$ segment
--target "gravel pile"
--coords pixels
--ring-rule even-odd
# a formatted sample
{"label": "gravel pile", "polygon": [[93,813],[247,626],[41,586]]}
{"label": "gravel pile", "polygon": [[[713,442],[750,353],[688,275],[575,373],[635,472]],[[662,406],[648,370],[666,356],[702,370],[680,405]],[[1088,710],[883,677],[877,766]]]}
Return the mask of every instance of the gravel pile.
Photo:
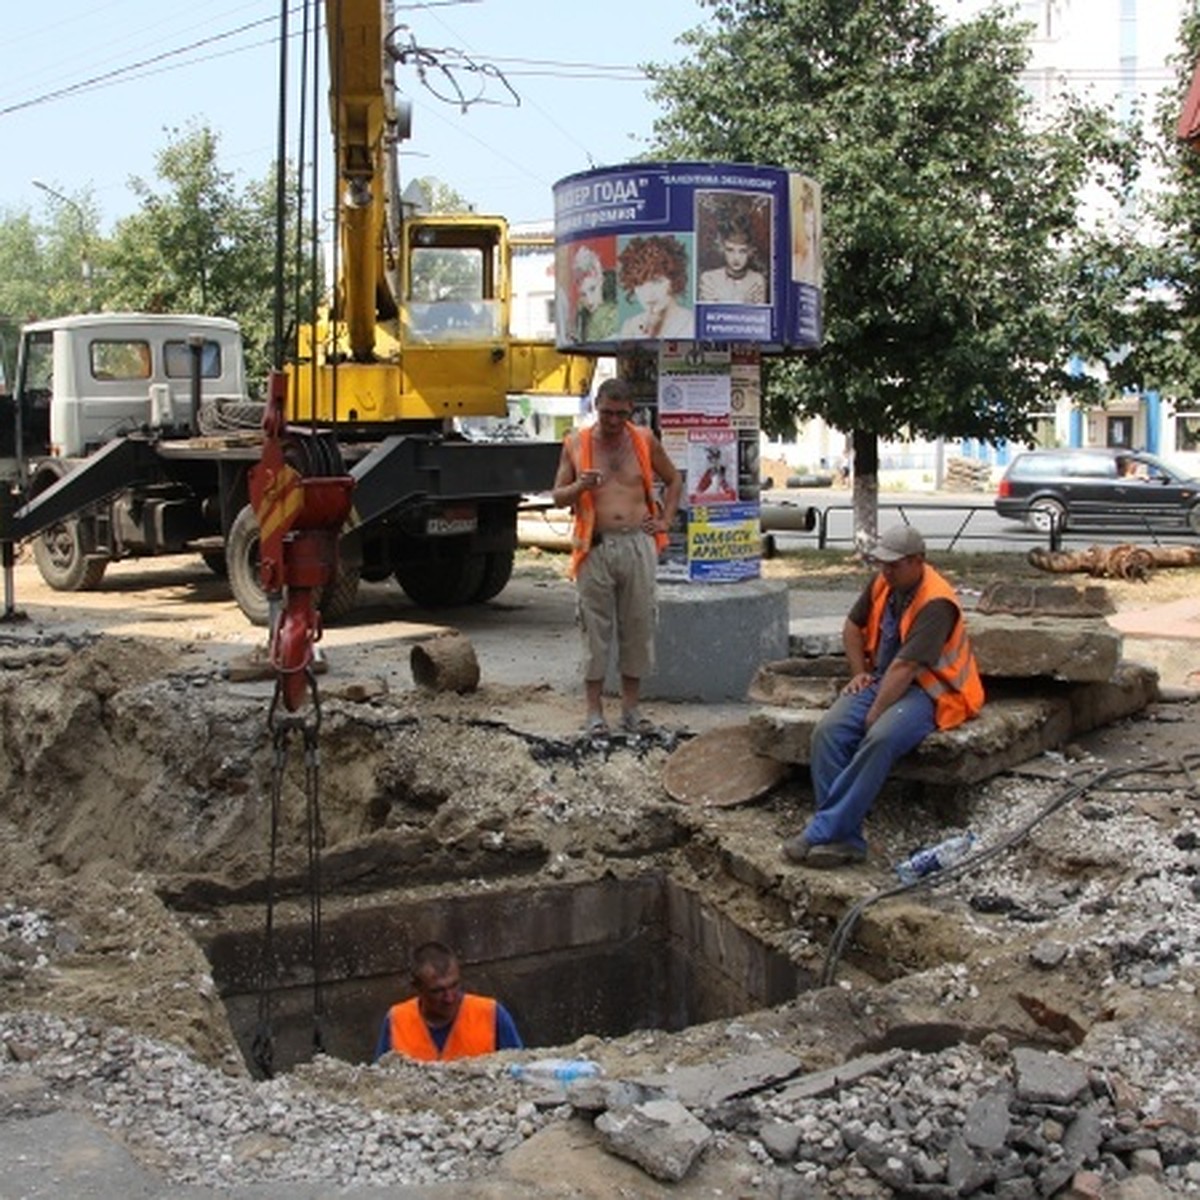
{"label": "gravel pile", "polygon": [[[1013,1197],[1051,1196],[1066,1185],[1144,1177],[1173,1193],[1200,1193],[1200,1142],[1194,1072],[1174,1062],[1177,1047],[1148,1033],[1114,1040],[1107,1063],[1019,1048],[992,1034],[979,1047],[959,1046],[933,1054],[898,1051],[884,1057],[877,1072],[816,1098],[788,1098],[788,1083],[693,1113],[714,1133],[709,1153],[728,1153],[733,1141],[762,1167],[755,1183],[765,1194],[916,1195],[947,1197],[988,1192]],[[292,1076],[259,1083],[203,1068],[180,1049],[114,1029],[27,1012],[0,1018],[1,1081],[10,1119],[65,1108],[85,1113],[123,1140],[139,1159],[174,1181],[218,1188],[270,1181],[320,1182],[331,1187],[427,1184],[486,1177],[502,1155],[549,1123],[594,1117],[594,1103],[572,1106],[573,1084],[559,1097],[510,1078],[503,1065],[420,1068],[393,1061],[367,1069],[322,1059]],[[412,1081],[418,1098],[436,1090],[436,1106],[395,1109]]]}

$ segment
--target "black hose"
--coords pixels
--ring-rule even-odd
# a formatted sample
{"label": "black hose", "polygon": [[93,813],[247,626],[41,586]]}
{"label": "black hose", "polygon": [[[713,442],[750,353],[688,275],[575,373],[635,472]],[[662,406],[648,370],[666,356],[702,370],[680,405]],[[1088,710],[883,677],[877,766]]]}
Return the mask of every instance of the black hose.
{"label": "black hose", "polygon": [[1189,781],[1189,791],[1200,794],[1189,759],[1194,756],[1185,755],[1174,768],[1164,760],[1105,770],[1083,781],[1071,783],[1033,817],[999,842],[970,856],[951,867],[931,873],[907,884],[899,884],[860,900],[842,917],[831,939],[820,981],[821,986],[830,986],[834,981],[837,964],[854,929],[863,912],[878,902],[920,888],[932,889],[972,873],[982,865],[1023,841],[1038,824],[1077,798],[1115,780],[1135,774],[1170,770],[1182,772]]}

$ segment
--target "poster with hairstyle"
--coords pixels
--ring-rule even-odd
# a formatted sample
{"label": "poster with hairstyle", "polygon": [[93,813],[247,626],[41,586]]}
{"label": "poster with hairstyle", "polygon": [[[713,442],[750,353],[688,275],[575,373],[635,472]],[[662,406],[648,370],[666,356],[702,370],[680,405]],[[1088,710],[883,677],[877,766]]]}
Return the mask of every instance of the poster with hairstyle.
{"label": "poster with hairstyle", "polygon": [[[642,343],[660,343],[672,340],[755,345],[762,349],[818,348],[821,344],[820,187],[813,179],[775,167],[733,163],[657,162],[594,170],[560,179],[554,187],[556,262],[558,295],[568,299],[557,322],[559,348],[592,350],[604,354],[620,353]],[[579,320],[583,304],[574,279],[576,260],[584,250],[595,253],[615,287],[600,294],[615,298],[618,320]]]}

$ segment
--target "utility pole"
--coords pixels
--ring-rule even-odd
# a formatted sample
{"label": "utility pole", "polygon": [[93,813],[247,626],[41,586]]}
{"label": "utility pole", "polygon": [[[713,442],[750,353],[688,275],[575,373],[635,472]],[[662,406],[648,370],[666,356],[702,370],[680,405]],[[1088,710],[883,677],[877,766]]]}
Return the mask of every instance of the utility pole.
{"label": "utility pole", "polygon": [[89,251],[89,237],[86,214],[82,206],[72,199],[40,180],[35,179],[31,181],[33,185],[73,211],[79,223],[82,277],[84,282],[87,310],[91,312],[93,295],[92,286],[92,267]]}

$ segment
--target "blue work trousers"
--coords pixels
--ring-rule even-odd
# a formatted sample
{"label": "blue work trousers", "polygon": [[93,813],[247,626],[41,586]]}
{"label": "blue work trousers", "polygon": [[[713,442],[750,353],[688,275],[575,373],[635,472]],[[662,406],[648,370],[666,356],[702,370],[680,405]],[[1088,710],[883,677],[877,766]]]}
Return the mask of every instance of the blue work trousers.
{"label": "blue work trousers", "polygon": [[921,742],[935,727],[933,699],[915,684],[867,730],[865,717],[878,691],[878,682],[859,692],[840,696],[817,725],[812,738],[810,765],[817,810],[803,833],[808,843],[845,842],[865,850],[862,824],[881,789],[894,762]]}

